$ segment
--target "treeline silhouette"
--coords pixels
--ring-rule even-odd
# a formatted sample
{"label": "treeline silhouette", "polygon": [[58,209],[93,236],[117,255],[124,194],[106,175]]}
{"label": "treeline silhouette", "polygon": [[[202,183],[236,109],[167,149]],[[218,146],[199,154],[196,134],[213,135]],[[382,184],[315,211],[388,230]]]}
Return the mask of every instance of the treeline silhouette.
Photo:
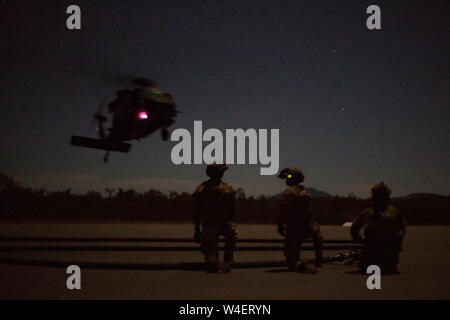
{"label": "treeline silhouette", "polygon": [[[71,193],[71,189],[51,192],[44,189],[34,189],[20,185],[10,176],[0,173],[0,220],[5,221],[23,222],[30,221],[57,222],[88,222],[110,222],[114,221],[131,222],[190,222],[193,212],[190,193],[179,193],[171,191],[167,194],[155,189],[139,193],[132,189],[105,189],[106,197],[97,191],[90,191],[83,195]],[[393,199],[392,204],[398,208],[410,225],[450,224],[450,197],[431,194],[418,194]],[[313,197],[313,213],[315,218],[320,224],[329,225],[340,225],[347,221],[351,221],[366,207],[371,205],[371,199],[361,199],[351,194],[347,197]],[[236,205],[237,219],[239,223],[276,223],[279,209],[279,198],[275,196],[246,196],[244,190],[238,189],[236,193]]]}

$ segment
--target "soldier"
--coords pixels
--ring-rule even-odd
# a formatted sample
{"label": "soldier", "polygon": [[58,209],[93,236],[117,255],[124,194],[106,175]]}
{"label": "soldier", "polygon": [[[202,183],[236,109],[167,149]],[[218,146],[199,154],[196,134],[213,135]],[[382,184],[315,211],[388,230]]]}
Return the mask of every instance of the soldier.
{"label": "soldier", "polygon": [[[391,189],[385,184],[381,182],[371,187],[372,199],[374,203],[373,207],[366,208],[361,214],[353,223],[351,229],[351,235],[354,240],[364,244],[360,257],[359,266],[364,273],[369,265],[374,265],[379,266],[383,274],[394,274],[398,273],[397,265],[399,261],[399,254],[401,250],[403,238],[405,233],[405,222],[397,209],[389,204]],[[360,233],[360,229],[364,229],[364,239]]]}
{"label": "soldier", "polygon": [[312,237],[315,250],[315,265],[320,268],[322,261],[322,238],[319,224],[312,219],[312,213],[311,196],[307,189],[301,184],[304,180],[304,176],[301,169],[294,167],[289,167],[282,170],[278,177],[286,180],[287,189],[281,194],[281,204],[280,217],[278,227],[278,231],[280,235],[285,236],[285,246],[284,251],[289,271],[299,271],[316,274],[317,270],[314,266],[301,263],[297,266],[299,260],[302,243],[305,239]]}
{"label": "soldier", "polygon": [[[236,238],[235,207],[235,197],[233,188],[228,184],[221,180],[225,171],[229,168],[224,164],[215,164],[207,165],[206,174],[211,178],[198,186],[193,195],[195,232],[194,239],[201,244],[201,248],[205,258],[207,272],[229,272],[231,268],[230,264],[233,262],[233,255],[235,246]],[[224,236],[225,241],[224,264],[219,264],[219,256],[218,239],[220,235]],[[200,231],[200,224],[202,228]]]}

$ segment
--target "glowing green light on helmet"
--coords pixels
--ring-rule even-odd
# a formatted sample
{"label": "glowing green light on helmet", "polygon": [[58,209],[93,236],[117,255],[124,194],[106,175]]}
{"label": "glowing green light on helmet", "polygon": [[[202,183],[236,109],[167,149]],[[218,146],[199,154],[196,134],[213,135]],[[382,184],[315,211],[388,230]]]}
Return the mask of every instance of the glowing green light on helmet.
{"label": "glowing green light on helmet", "polygon": [[289,174],[287,176],[288,179],[292,178],[292,176],[293,175]]}
{"label": "glowing green light on helmet", "polygon": [[148,89],[143,89],[148,93],[162,94],[162,92],[160,91]]}

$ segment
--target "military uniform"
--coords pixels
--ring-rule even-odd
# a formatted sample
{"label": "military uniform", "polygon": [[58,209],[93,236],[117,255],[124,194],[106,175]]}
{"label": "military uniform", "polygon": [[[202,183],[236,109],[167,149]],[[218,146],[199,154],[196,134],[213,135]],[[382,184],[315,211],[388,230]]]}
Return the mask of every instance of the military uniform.
{"label": "military uniform", "polygon": [[[322,238],[319,224],[312,219],[312,197],[306,188],[299,183],[303,181],[303,175],[300,169],[291,167],[283,170],[279,177],[288,179],[287,183],[290,184],[289,179],[297,179],[281,194],[281,204],[279,222],[279,233],[285,236],[285,241],[284,252],[289,270],[295,271],[299,260],[302,243],[304,240],[312,237],[314,245],[316,257],[316,265],[320,266],[322,262]],[[295,175],[300,175],[298,179]]]}
{"label": "military uniform", "polygon": [[[204,253],[207,270],[214,271],[219,265],[219,254],[218,239],[220,235],[224,235],[225,243],[224,262],[228,265],[233,261],[233,257],[236,240],[235,205],[235,196],[233,188],[228,184],[222,181],[216,176],[215,172],[210,173],[211,179],[204,182],[198,187],[193,194],[194,214],[194,222],[197,228],[201,224],[202,228],[201,236],[197,235],[196,239],[201,242],[202,253]],[[222,165],[209,165],[209,171],[214,171],[227,170]],[[200,231],[197,229],[196,234]]]}
{"label": "military uniform", "polygon": [[[396,266],[399,262],[399,255],[401,251],[402,243],[405,232],[405,222],[398,210],[394,207],[387,204],[387,200],[380,204],[375,198],[375,206],[364,209],[360,216],[356,218],[352,225],[351,234],[353,239],[364,244],[360,257],[359,265],[362,271],[365,271],[369,265],[378,265],[381,269],[382,273],[397,273],[398,271]],[[378,184],[372,190],[379,188],[385,188],[385,185]],[[359,233],[363,228],[364,238]]]}

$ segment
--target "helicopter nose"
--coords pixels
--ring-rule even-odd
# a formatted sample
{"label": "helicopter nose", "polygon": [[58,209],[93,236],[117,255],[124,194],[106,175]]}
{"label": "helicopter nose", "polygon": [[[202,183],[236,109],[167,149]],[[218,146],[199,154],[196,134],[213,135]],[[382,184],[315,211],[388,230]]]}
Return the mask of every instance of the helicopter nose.
{"label": "helicopter nose", "polygon": [[141,121],[142,120],[148,119],[148,113],[144,111],[138,113],[138,117]]}

